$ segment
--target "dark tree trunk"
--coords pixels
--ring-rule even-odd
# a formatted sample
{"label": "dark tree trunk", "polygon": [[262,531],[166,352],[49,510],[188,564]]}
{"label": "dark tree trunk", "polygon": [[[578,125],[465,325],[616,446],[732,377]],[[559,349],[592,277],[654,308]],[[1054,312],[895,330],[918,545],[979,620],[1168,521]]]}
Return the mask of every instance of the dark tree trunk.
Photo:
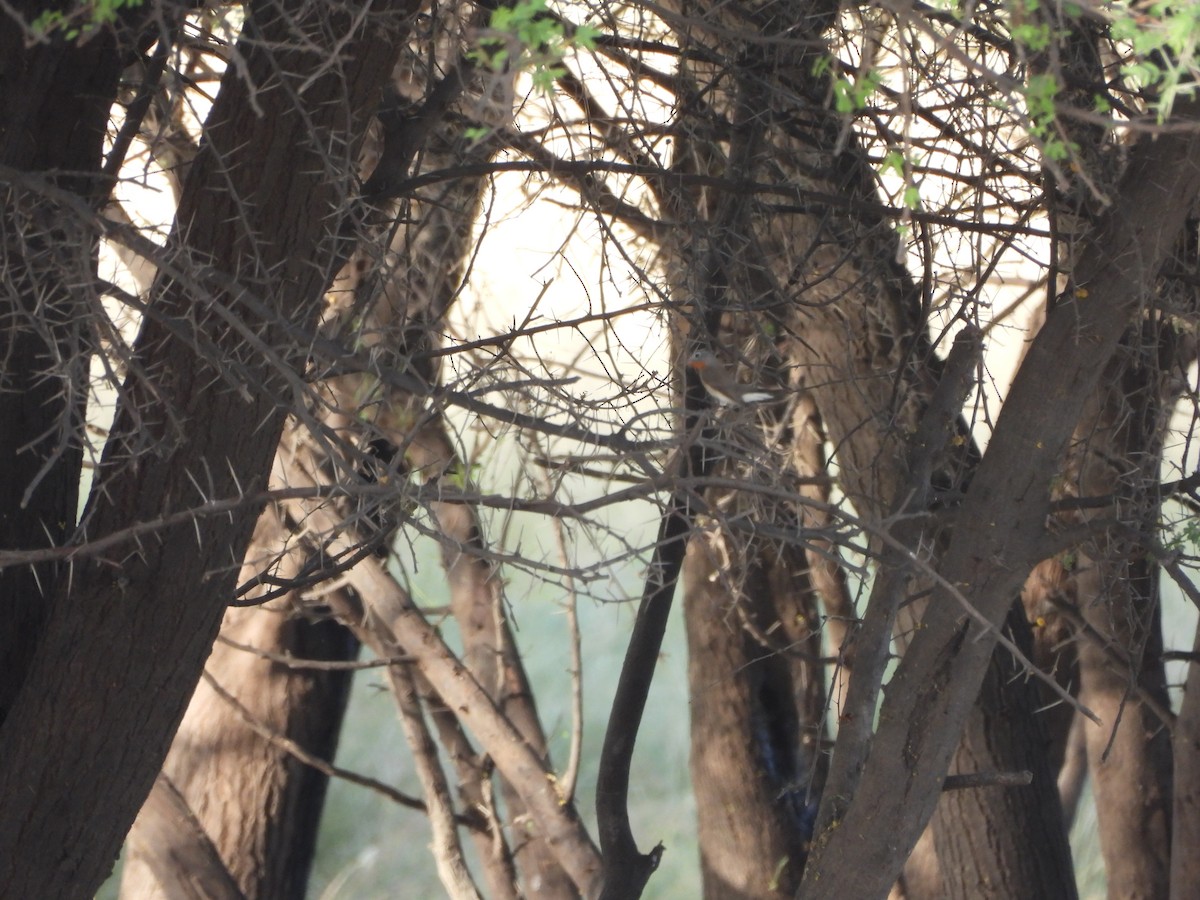
{"label": "dark tree trunk", "polygon": [[[57,214],[53,206],[20,182],[19,173],[28,173],[79,196],[87,205],[98,209],[109,190],[100,177],[103,143],[122,65],[121,50],[109,29],[82,43],[57,38],[29,44],[19,23],[0,11],[0,164],[13,171],[0,176],[0,363],[0,550],[31,549],[62,544],[75,527],[82,449],[77,433],[83,418],[91,340],[86,321],[98,297],[84,295],[93,279],[97,238],[94,231]],[[59,567],[48,564],[0,568],[0,599],[6,611],[0,619],[0,724],[8,713],[23,682],[47,615]],[[28,21],[35,18],[43,5],[24,1],[15,5]]]}
{"label": "dark tree trunk", "polygon": [[[344,253],[335,236],[353,184],[353,148],[397,56],[391,37],[376,23],[355,32],[348,18],[320,21],[323,11],[264,3],[247,9],[248,36],[236,50],[244,64],[227,72],[208,120],[205,143],[191,168],[166,256],[173,272],[160,269],[153,309],[134,348],[139,367],[130,375],[83,526],[89,538],[105,537],[213,499],[239,496],[264,485],[283,424],[288,375],[218,315],[217,304],[246,324],[249,333],[278,349],[293,345],[288,326],[314,327],[324,291],[337,265],[313,265]],[[0,735],[0,809],[0,884],[12,897],[90,896],[110,869],[122,840],[155,778],[211,646],[259,511],[249,503],[229,515],[169,526],[74,565],[72,577],[55,590],[43,638]],[[342,65],[313,73],[312,47],[338,53]],[[303,361],[303,347],[281,353],[286,367]],[[308,32],[312,45],[291,51],[298,27]],[[310,75],[299,108],[295,91]]]}
{"label": "dark tree trunk", "polygon": [[[968,720],[948,774],[1029,772],[1034,778],[1028,787],[994,786],[944,792],[932,821],[940,878],[940,896],[966,898],[1041,898],[1060,900],[1077,896],[1074,874],[1056,781],[1056,769],[1051,765],[1047,736],[1036,713],[1041,704],[1037,686],[1004,649],[992,656],[979,698]],[[1027,655],[1031,648],[1029,629],[1020,607],[1014,607],[1008,614],[1007,633]],[[970,795],[976,791],[990,792],[986,803]],[[1040,842],[1053,842],[1052,846],[1038,846],[1036,853],[1030,848]]]}

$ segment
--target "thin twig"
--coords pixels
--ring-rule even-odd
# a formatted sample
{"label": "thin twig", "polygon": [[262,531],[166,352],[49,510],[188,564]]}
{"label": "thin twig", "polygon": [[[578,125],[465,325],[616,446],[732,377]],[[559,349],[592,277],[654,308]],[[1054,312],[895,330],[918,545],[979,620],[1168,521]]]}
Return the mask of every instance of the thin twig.
{"label": "thin twig", "polygon": [[948,791],[988,787],[1014,787],[1027,786],[1033,782],[1033,774],[1027,770],[1009,772],[983,772],[948,775],[943,782],[942,791]]}
{"label": "thin twig", "polygon": [[[201,677],[217,695],[231,705],[247,725],[265,740],[288,753],[301,762],[329,777],[336,778],[370,789],[400,805],[423,812],[428,811],[425,803],[382,782],[333,765],[311,754],[294,741],[282,735],[261,721],[234,696],[221,686],[206,668]],[[466,827],[475,829],[486,828],[486,825],[470,817],[460,815],[457,822]]]}
{"label": "thin twig", "polygon": [[327,671],[352,671],[382,667],[413,662],[412,656],[402,655],[367,660],[347,661],[335,661],[297,658],[288,654],[281,654],[238,642],[219,633],[217,640],[226,645],[292,669]]}
{"label": "thin twig", "polygon": [[[454,900],[480,900],[480,895],[464,857],[456,825],[460,817],[455,813],[448,784],[435,744],[427,726],[411,666],[390,666],[387,671],[406,738],[413,756],[414,766],[426,799],[433,838],[432,851],[439,876],[444,886]],[[391,640],[389,635],[380,635],[385,640]]]}
{"label": "thin twig", "polygon": [[[571,697],[571,729],[567,763],[559,783],[565,797],[574,799],[581,763],[583,731],[583,699],[581,638],[578,619],[578,596],[574,578],[569,574],[563,576],[562,582],[566,595],[565,607],[568,627],[570,657]],[[551,522],[560,564],[564,572],[569,570],[570,564],[561,518],[553,517]],[[545,469],[534,469],[534,475],[542,491],[548,496],[554,494],[554,488]]]}

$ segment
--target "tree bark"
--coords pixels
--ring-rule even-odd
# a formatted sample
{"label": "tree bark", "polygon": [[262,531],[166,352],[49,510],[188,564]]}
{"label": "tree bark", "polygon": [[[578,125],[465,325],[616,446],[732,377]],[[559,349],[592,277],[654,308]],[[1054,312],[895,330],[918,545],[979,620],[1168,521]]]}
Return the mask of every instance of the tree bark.
{"label": "tree bark", "polygon": [[[336,238],[352,191],[353,168],[329,157],[340,150],[349,157],[397,55],[391,35],[376,23],[354,32],[349,18],[265,2],[247,10],[247,34],[236,50],[244,64],[227,72],[207,123],[206,143],[192,166],[163,262],[152,309],[134,348],[140,367],[130,374],[83,526],[88,537],[104,537],[215,498],[236,497],[263,484],[283,425],[286,367],[303,361],[303,348],[284,352],[284,368],[245,341],[249,335],[275,348],[291,346],[290,327],[315,325],[323,292],[336,268],[312,264],[343,253]],[[164,527],[111,558],[76,561],[71,581],[57,586],[44,635],[0,736],[0,808],[0,884],[14,897],[72,897],[92,894],[111,867],[121,840],[153,783],[210,648],[250,536],[258,510],[248,503],[229,516]],[[342,65],[313,73],[312,47],[338,56]],[[297,27],[312,43],[293,50]],[[198,345],[214,356],[197,356]]]}
{"label": "tree bark", "polygon": [[[263,737],[244,720],[246,715],[320,760],[333,761],[351,682],[351,672],[290,667],[277,661],[280,656],[327,662],[347,661],[357,656],[358,643],[344,627],[329,619],[312,621],[297,614],[299,598],[290,593],[264,606],[228,610],[220,634],[250,650],[216,642],[205,667],[210,676],[237,699],[238,709],[204,682],[198,685],[162,770],[211,842],[245,898],[303,897],[312,862],[328,778]],[[178,871],[167,881],[163,874],[172,870],[174,849],[185,836],[142,814],[130,832],[122,875],[121,898],[173,897],[173,881],[187,876]],[[284,530],[273,507],[261,515],[253,546],[266,553],[265,558],[249,554],[241,581],[252,579],[283,545]],[[271,574],[280,579],[294,578],[305,558],[291,552]],[[256,654],[254,650],[275,656],[275,660]]]}
{"label": "tree bark", "polygon": [[[704,895],[709,900],[741,900],[792,895],[799,883],[812,823],[808,808],[820,791],[817,769],[825,699],[819,652],[820,636],[805,624],[816,620],[811,597],[805,597],[802,550],[751,545],[744,550],[757,555],[747,568],[730,565],[727,556],[730,537],[721,535],[716,524],[692,537],[683,570],[691,707],[691,774],[696,799]],[[766,642],[770,633],[779,646]]]}
{"label": "tree bark", "polygon": [[[833,11],[823,3],[796,3],[778,14],[779,42],[761,41],[777,23],[740,7],[692,7],[686,23],[690,39],[700,45],[696,78],[706,105],[680,128],[682,134],[703,133],[714,109],[727,118],[733,136],[727,156],[718,149],[703,174],[727,173],[734,182],[804,185],[791,204],[756,200],[753,194],[717,194],[713,204],[734,208],[723,217],[702,212],[696,227],[714,243],[720,279],[715,303],[699,308],[697,318],[741,314],[735,351],[755,361],[766,356],[764,335],[774,335],[773,348],[815,400],[836,453],[840,483],[862,520],[880,531],[908,487],[907,436],[915,432],[943,371],[926,333],[919,288],[896,261],[896,234],[882,217],[870,212],[878,202],[872,170],[841,117],[826,108],[829,84],[812,73],[822,24]],[[977,851],[965,871],[940,882],[935,860],[922,865],[939,891],[977,872],[984,881],[999,883],[1008,875],[1035,879],[1014,890],[1036,893],[1047,869],[1057,871],[1056,884],[1067,880],[1071,862],[1061,822],[1043,812],[1057,796],[1053,778],[1041,778],[1029,789],[1006,795],[997,790],[960,791],[941,819],[949,827],[942,845],[954,851],[958,864]],[[1034,697],[998,678],[1007,660],[996,659],[999,690],[986,695],[959,769],[995,771],[1014,757],[1045,752],[1044,739],[1033,717]],[[933,462],[936,488],[951,495],[966,482],[977,457],[962,430],[947,452]],[[954,848],[965,819],[1028,838],[1030,826],[1050,830],[1020,844],[1014,840]],[[925,601],[902,602],[903,630],[912,631]],[[939,547],[938,518],[926,517],[930,532],[912,545]],[[920,598],[927,584],[918,572],[910,585],[905,577],[897,590]],[[753,20],[756,40],[739,42],[736,34]],[[796,22],[806,22],[809,43],[794,42]],[[1025,862],[1030,846],[1046,858],[1035,866]],[[856,644],[849,642],[847,658],[852,678]],[[823,204],[819,197],[845,198],[845,205]],[[868,534],[875,551],[885,546],[877,533]],[[686,296],[708,299],[703,290],[693,289]],[[695,262],[684,271],[704,272]]]}
{"label": "tree bark", "polygon": [[[932,823],[938,863],[940,896],[968,898],[1042,898],[1060,900],[1077,896],[1071,857],[1056,781],[1056,768],[1051,765],[1047,737],[1036,714],[1040,704],[1037,686],[1005,649],[992,655],[978,700],[971,710],[948,775],[999,772],[1030,772],[1033,781],[1025,787],[994,786],[948,791],[939,799]],[[1005,633],[1028,655],[1031,648],[1029,628],[1019,607],[1009,610]],[[1031,840],[1056,841],[1056,846],[1031,849]],[[985,804],[969,795],[978,791],[991,793]],[[1004,721],[1026,723],[1025,727],[1004,729]],[[1014,822],[1025,822],[1025,828],[1012,827]]]}
{"label": "tree bark", "polygon": [[1126,331],[1096,394],[1089,399],[1076,429],[1056,496],[1066,503],[1073,498],[1112,498],[1110,503],[1058,516],[1069,527],[1113,518],[1123,524],[1081,544],[1069,555],[1070,611],[1079,619],[1079,701],[1101,719],[1103,727],[1087,721],[1083,727],[1110,898],[1160,898],[1169,892],[1172,787],[1171,716],[1163,659],[1157,564],[1128,534],[1153,533],[1160,518],[1158,490],[1164,436],[1174,398],[1170,373],[1178,367],[1170,325],[1152,312],[1147,319]]}
{"label": "tree bark", "polygon": [[[83,419],[92,341],[82,323],[95,312],[86,288],[95,278],[96,232],[55,214],[54,205],[11,180],[0,191],[0,266],[5,274],[0,285],[0,423],[0,549],[31,549],[61,545],[70,535],[76,520],[83,447],[75,432]],[[101,177],[103,144],[125,51],[115,37],[123,29],[106,29],[87,42],[67,41],[60,36],[32,43],[8,11],[0,13],[0,164],[16,171],[41,174],[97,210],[109,192]],[[6,605],[0,628],[0,724],[4,720],[21,687],[45,623],[59,565],[43,564],[0,568],[0,594]],[[37,17],[42,4],[20,1],[13,10],[29,21]]]}
{"label": "tree bark", "polygon": [[[936,802],[942,778],[983,676],[996,633],[1023,578],[1040,558],[1051,485],[1075,425],[1140,301],[1152,292],[1155,278],[1200,186],[1200,139],[1191,131],[1140,143],[1104,226],[1088,241],[1074,281],[1088,296],[1064,296],[1049,314],[1013,384],[983,460],[971,484],[940,571],[942,577],[920,631],[902,661],[886,696],[867,766],[851,783],[830,784],[826,794],[839,825],[820,836],[804,876],[803,897],[884,896]],[[969,589],[972,607],[988,625],[965,612],[954,591]],[[1192,119],[1198,111],[1187,103],[1175,107],[1183,122]],[[902,823],[882,836],[870,822]],[[1045,384],[1059,384],[1059,392],[1047,396]]]}
{"label": "tree bark", "polygon": [[1194,851],[1200,844],[1200,629],[1193,644],[1194,659],[1188,664],[1183,701],[1177,721],[1173,747],[1175,760],[1173,807],[1173,826],[1171,852],[1170,900],[1186,900],[1200,893],[1200,855]]}
{"label": "tree bark", "polygon": [[144,869],[145,874],[139,877],[145,889],[134,894],[184,900],[242,900],[243,895],[236,882],[226,868],[220,854],[182,796],[166,776],[160,773],[136,820],[134,830],[153,837],[154,851],[146,854],[144,846],[128,846],[123,870],[122,895],[126,895],[126,887],[132,870]]}

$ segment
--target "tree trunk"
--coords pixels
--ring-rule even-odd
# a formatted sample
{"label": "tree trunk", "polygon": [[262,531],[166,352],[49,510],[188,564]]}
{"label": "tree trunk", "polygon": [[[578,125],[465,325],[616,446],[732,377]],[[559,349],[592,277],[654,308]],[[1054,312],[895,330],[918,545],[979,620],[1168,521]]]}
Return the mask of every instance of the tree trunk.
{"label": "tree trunk", "polygon": [[[236,49],[244,65],[229,70],[208,119],[205,144],[191,168],[168,249],[164,252],[154,300],[134,350],[138,366],[131,371],[83,525],[88,537],[107,537],[212,499],[234,498],[264,485],[283,424],[282,396],[290,389],[287,368],[303,362],[303,346],[282,352],[283,368],[247,341],[234,323],[244,322],[249,336],[277,349],[293,346],[290,328],[315,326],[323,292],[336,268],[312,264],[343,253],[337,239],[355,174],[327,153],[352,150],[396,58],[394,43],[377,23],[355,31],[348,17],[263,2],[248,9],[247,36]],[[91,559],[76,558],[71,579],[57,586],[44,635],[0,736],[0,808],[0,882],[13,897],[69,897],[91,895],[102,881],[159,769],[209,651],[235,579],[259,511],[249,502],[227,515],[171,525]],[[313,73],[312,48],[338,55],[341,65]],[[299,27],[311,42],[302,50],[290,50]],[[273,162],[279,147],[288,148],[289,162]]]}
{"label": "tree trunk", "polygon": [[[826,4],[798,2],[778,14],[779,42],[762,41],[776,23],[762,17],[755,20],[755,41],[738,42],[737,33],[748,26],[739,8],[689,7],[689,39],[703,45],[694,58],[721,62],[691,64],[707,106],[679,128],[684,135],[703,134],[712,109],[725,114],[733,134],[728,152],[710,151],[701,173],[783,185],[803,185],[791,206],[736,194],[715,196],[726,215],[702,212],[694,231],[710,237],[719,283],[711,296],[698,286],[686,293],[700,305],[696,318],[740,317],[735,352],[755,360],[766,357],[764,335],[774,335],[774,348],[813,397],[836,451],[840,483],[863,521],[880,530],[908,482],[906,435],[914,432],[942,372],[922,319],[921,292],[895,259],[897,236],[885,220],[870,211],[878,201],[870,165],[847,132],[845,118],[827,109],[828,81],[812,74],[817,51],[800,51],[795,23],[806,22],[811,46],[820,46],[821,23],[833,12]],[[1036,895],[1047,871],[1057,871],[1056,884],[1069,881],[1070,859],[1062,825],[1043,813],[1057,799],[1054,778],[1041,778],[1029,789],[1005,794],[1003,788],[958,793],[941,818],[953,833],[965,830],[964,820],[982,821],[1015,837],[985,846],[955,847],[953,834],[943,843],[967,869],[939,883],[936,861],[923,862],[934,884],[957,887],[976,872],[985,883],[1032,877],[1030,882],[1008,882],[1018,894]],[[1000,678],[997,692],[984,695],[974,737],[959,764],[962,770],[996,771],[1015,757],[1046,752],[1030,696],[1005,697],[1009,691],[1024,691]],[[936,466],[936,488],[952,493],[964,484],[977,458],[968,441],[959,440]],[[698,278],[706,273],[698,253],[680,268]],[[905,605],[909,627],[917,620],[923,601]],[[813,197],[845,198],[845,205],[824,204]],[[1030,846],[1045,859],[1029,865]],[[938,546],[932,528],[922,544]],[[753,368],[759,381],[771,382],[761,368]],[[884,543],[870,534],[875,550]]]}
{"label": "tree trunk", "polygon": [[144,889],[136,893],[142,896],[158,896],[182,900],[243,900],[243,893],[225,866],[220,854],[182,796],[166,776],[160,773],[133,827],[152,837],[153,847],[128,847],[123,870],[122,894],[126,893],[130,878],[140,880]]}
{"label": "tree trunk", "polygon": [[[105,29],[87,42],[67,41],[60,36],[41,42],[31,42],[9,12],[0,12],[0,164],[14,171],[0,175],[0,265],[5,273],[0,285],[0,473],[0,550],[32,549],[63,545],[75,526],[83,448],[76,431],[83,420],[92,341],[84,324],[99,297],[86,295],[95,276],[97,234],[82,223],[57,214],[54,205],[19,180],[25,172],[72,193],[96,210],[109,192],[99,175],[110,108],[115,100],[123,50],[114,37],[124,29]],[[43,564],[0,568],[0,593],[6,608],[0,628],[0,724],[4,720],[23,682],[46,620],[59,565]],[[41,11],[41,3],[23,2],[14,6],[29,22]]]}
{"label": "tree trunk", "polygon": [[801,550],[749,546],[745,551],[758,553],[748,570],[728,564],[729,536],[721,536],[715,526],[692,537],[684,565],[685,618],[689,651],[688,679],[691,702],[691,774],[696,798],[704,896],[710,900],[741,900],[792,895],[798,885],[811,832],[810,806],[819,792],[817,766],[825,700],[819,655],[820,637],[803,623],[816,621],[811,598],[802,591],[804,562]]}
{"label": "tree trunk", "polygon": [[[1074,280],[1088,295],[1060,297],[1021,366],[957,518],[958,525],[939,568],[942,578],[923,622],[889,686],[866,768],[847,781],[828,785],[826,796],[841,823],[818,838],[801,889],[806,897],[883,896],[932,808],[954,747],[947,740],[961,729],[981,683],[996,636],[1020,583],[1042,556],[1050,487],[1078,422],[1141,299],[1153,290],[1155,280],[1200,185],[1200,138],[1190,133],[1142,141],[1102,228],[1087,243]],[[970,586],[973,608],[989,625],[966,613],[954,592],[957,585]],[[1185,103],[1175,106],[1182,119],[1194,118],[1198,110]],[[870,822],[902,823],[884,835]],[[1050,382],[1061,386],[1053,395],[1045,391]]]}
{"label": "tree trunk", "polygon": [[[1097,537],[1041,566],[1059,567],[1049,597],[1062,607],[1037,615],[1051,629],[1067,613],[1077,633],[1078,680],[1071,688],[1104,725],[1080,721],[1095,801],[1110,898],[1165,897],[1169,886],[1172,764],[1169,726],[1160,717],[1170,718],[1163,660],[1156,562],[1119,531]],[[1067,527],[1113,518],[1138,533],[1154,534],[1160,519],[1158,495],[1163,441],[1173,400],[1170,371],[1177,368],[1173,322],[1158,310],[1196,309],[1195,286],[1184,278],[1185,303],[1177,304],[1180,292],[1168,279],[1160,279],[1153,304],[1122,340],[1094,396],[1086,404],[1054,495],[1059,499],[1111,497],[1113,503],[1058,516]],[[1096,227],[1101,198],[1112,192],[1123,160],[1115,130],[1103,122],[1063,119],[1073,155],[1069,172],[1046,165],[1047,205],[1054,236],[1052,247],[1056,292],[1073,291],[1079,282],[1075,267],[1088,232]],[[1094,102],[1093,86],[1106,78],[1102,25],[1050,5],[1027,13],[1049,27],[1055,43],[1033,59],[1030,71],[1050,75],[1065,85],[1057,101],[1065,107],[1086,108]],[[1066,744],[1069,726],[1065,711],[1054,713],[1055,744]],[[1195,256],[1173,259],[1177,272],[1195,272]]]}
{"label": "tree trunk", "polygon": [[[263,606],[231,609],[225,615],[221,636],[251,650],[216,642],[206,665],[207,674],[238,701],[236,707],[205,682],[198,685],[162,770],[216,848],[225,867],[245,898],[304,898],[328,777],[298,760],[280,744],[270,742],[246,721],[246,716],[320,760],[333,761],[351,683],[351,672],[303,668],[302,660],[343,662],[355,658],[358,644],[344,627],[329,619],[313,621],[297,615],[299,599],[292,592]],[[122,898],[172,897],[173,889],[162,873],[170,870],[174,849],[187,834],[168,830],[141,814],[129,835],[121,888]],[[243,571],[243,583],[257,575],[283,544],[284,531],[272,507],[260,517],[253,547]],[[278,579],[294,578],[303,558],[292,552],[271,573]],[[295,668],[278,661],[285,655],[301,661]]]}
{"label": "tree trunk", "polygon": [[[445,317],[459,297],[474,238],[473,226],[488,184],[483,176],[466,176],[427,186],[399,204],[389,228],[387,250],[355,273],[345,282],[355,303],[337,323],[373,352],[381,365],[405,369],[432,388],[441,378],[436,354]],[[508,619],[501,574],[487,556],[486,538],[476,510],[466,503],[434,502],[430,504],[441,548],[450,605],[463,641],[462,659],[536,753],[549,765],[548,746]],[[332,387],[340,414],[336,427],[363,430],[363,437],[381,436],[400,450],[406,473],[430,486],[444,478],[465,484],[469,467],[459,458],[440,411],[429,406],[428,396],[406,393],[369,376],[340,377]],[[531,897],[572,897],[576,890],[511,784],[501,778],[505,818],[520,834],[513,851],[524,891]],[[447,171],[485,162],[497,151],[496,143],[468,140],[458,122],[447,120],[442,108],[426,125],[426,140],[420,159],[421,171]],[[508,123],[512,115],[511,108],[494,108],[497,95],[482,96],[481,78],[456,70],[442,82],[399,85],[408,102],[416,103],[420,97],[447,96],[460,114]],[[457,65],[465,26],[447,12],[443,28],[451,56],[444,61],[447,69]],[[422,48],[412,68],[420,73],[428,48]],[[479,793],[481,785],[463,786],[465,793]],[[447,83],[458,85],[458,93],[447,92]],[[383,160],[388,160],[388,141],[384,139]],[[477,766],[474,777],[485,777]]]}
{"label": "tree trunk", "polygon": [[1193,642],[1193,660],[1188,664],[1183,701],[1176,724],[1174,744],[1175,770],[1173,808],[1173,828],[1171,854],[1171,900],[1187,900],[1200,894],[1200,854],[1196,854],[1196,847],[1200,845],[1200,629]]}
{"label": "tree trunk", "polygon": [[817,502],[802,504],[799,511],[800,525],[807,535],[805,554],[808,564],[807,576],[824,612],[823,632],[827,656],[836,659],[828,693],[832,710],[837,717],[841,715],[850,676],[850,658],[842,652],[848,649],[856,614],[844,568],[839,562],[839,548],[835,542],[821,533],[828,534],[837,524],[830,510],[831,479],[822,483],[819,479],[829,478],[825,448],[826,433],[814,400],[807,390],[797,396],[792,418],[792,464],[800,478],[813,479],[814,483],[802,484],[798,491],[800,496]]}
{"label": "tree trunk", "polygon": [[[940,892],[934,896],[970,898],[1042,898],[1060,900],[1077,896],[1074,874],[1056,781],[1056,770],[1051,764],[1045,734],[1036,713],[1040,705],[1037,687],[1006,650],[993,653],[978,700],[969,717],[948,774],[1030,772],[1033,782],[1025,787],[993,786],[946,791],[940,799],[932,823],[940,877]],[[1014,606],[1008,614],[1007,633],[1024,652],[1030,653],[1030,633],[1020,608]],[[1029,849],[1037,841],[1055,841],[1055,846]],[[989,792],[988,803],[969,796],[979,792]],[[1027,723],[1025,727],[1004,729],[1004,723]],[[908,897],[922,896],[910,890]],[[1024,820],[1024,828],[1013,826]]]}
{"label": "tree trunk", "polygon": [[[1100,718],[1103,725],[1085,724],[1085,740],[1110,898],[1157,898],[1168,894],[1170,873],[1172,770],[1171,736],[1163,716],[1171,718],[1162,653],[1157,564],[1119,530],[1083,543],[1074,553],[1071,575],[1077,612],[1087,633],[1080,636],[1080,701]],[[1157,492],[1163,435],[1171,399],[1163,373],[1174,367],[1169,339],[1161,348],[1153,323],[1130,330],[1110,363],[1101,388],[1084,409],[1066,465],[1063,497],[1113,498],[1114,503],[1065,517],[1069,525],[1114,517],[1138,533],[1152,533],[1159,518]]]}

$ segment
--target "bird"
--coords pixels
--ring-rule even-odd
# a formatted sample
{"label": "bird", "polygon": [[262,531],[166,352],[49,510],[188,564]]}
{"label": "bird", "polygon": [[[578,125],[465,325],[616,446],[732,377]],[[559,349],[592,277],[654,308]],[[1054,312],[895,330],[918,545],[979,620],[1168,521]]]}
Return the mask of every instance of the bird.
{"label": "bird", "polygon": [[382,559],[388,557],[392,551],[392,544],[395,533],[411,511],[405,507],[403,486],[407,483],[408,465],[402,456],[398,460],[399,448],[387,438],[374,438],[363,447],[363,458],[357,474],[364,485],[391,485],[396,478],[397,489],[394,497],[384,496],[364,504],[359,517],[365,545],[371,547],[375,556]]}
{"label": "bird", "polygon": [[776,399],[773,393],[755,389],[751,386],[737,383],[733,376],[729,374],[711,351],[698,349],[690,356],[687,365],[697,373],[701,383],[712,398],[721,406],[742,406]]}

